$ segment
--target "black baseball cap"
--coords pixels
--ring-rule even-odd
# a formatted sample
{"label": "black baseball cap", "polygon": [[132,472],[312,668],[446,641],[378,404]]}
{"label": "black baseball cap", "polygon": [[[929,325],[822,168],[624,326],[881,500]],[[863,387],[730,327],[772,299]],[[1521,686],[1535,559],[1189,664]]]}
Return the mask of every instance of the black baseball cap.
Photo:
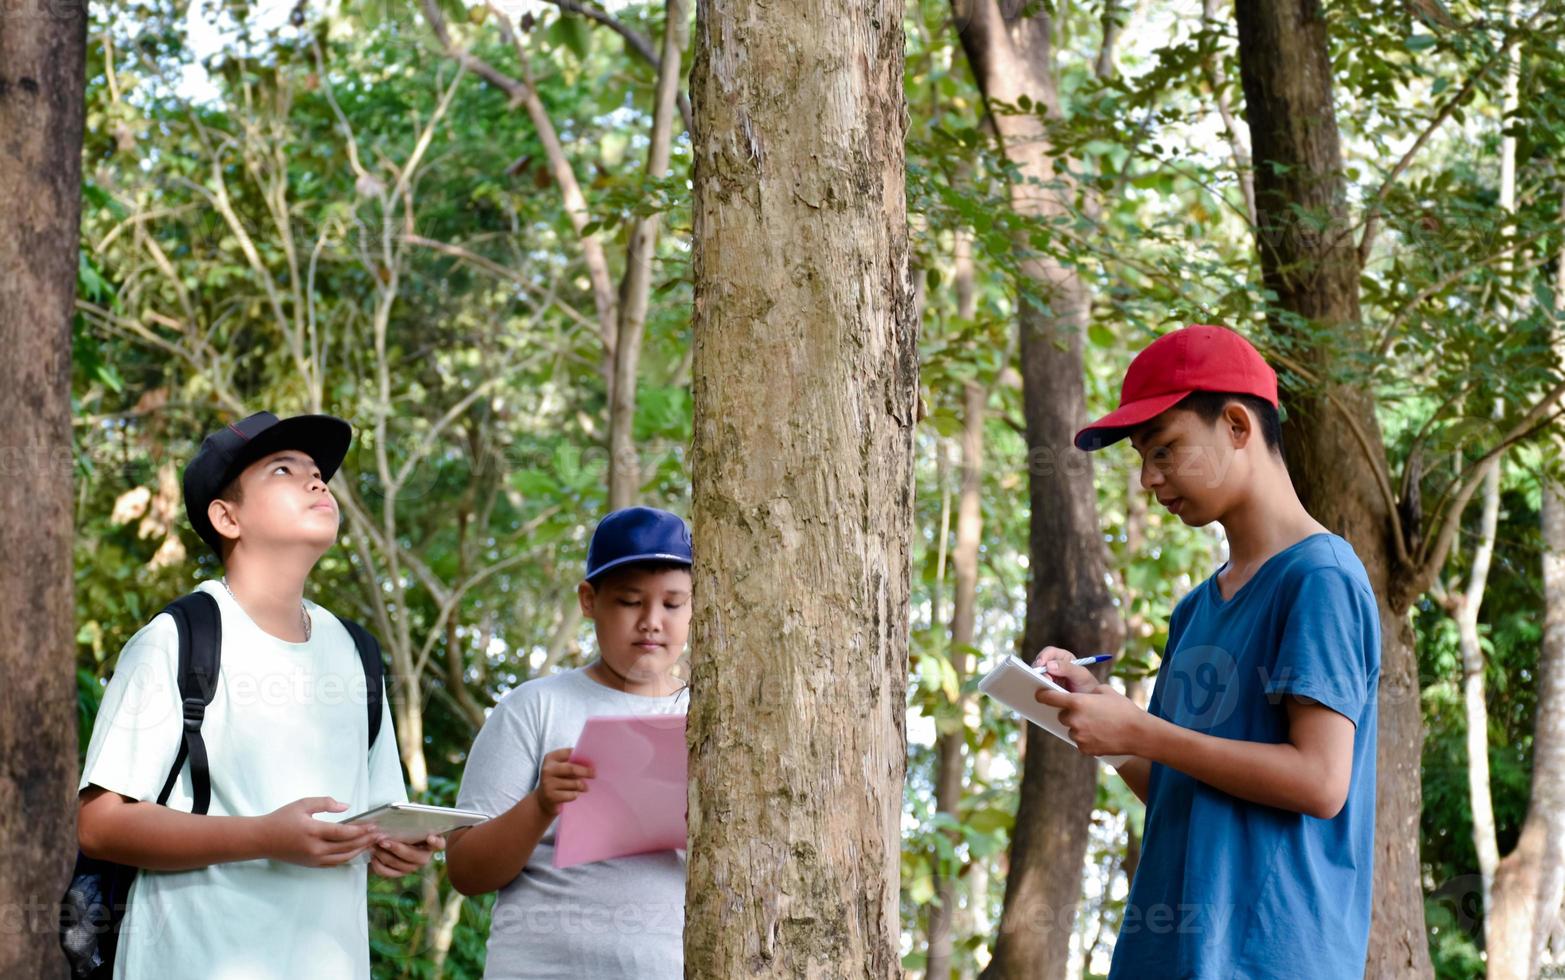
{"label": "black baseball cap", "polygon": [[209,434],[183,471],[183,493],[188,521],[206,544],[220,557],[223,538],[218,534],[208,518],[208,506],[246,466],[269,454],[285,450],[297,450],[311,457],[320,471],[322,480],[329,481],[345,458],[352,436],[351,425],[342,419],[326,415],[302,415],[280,420],[270,412],[259,412]]}

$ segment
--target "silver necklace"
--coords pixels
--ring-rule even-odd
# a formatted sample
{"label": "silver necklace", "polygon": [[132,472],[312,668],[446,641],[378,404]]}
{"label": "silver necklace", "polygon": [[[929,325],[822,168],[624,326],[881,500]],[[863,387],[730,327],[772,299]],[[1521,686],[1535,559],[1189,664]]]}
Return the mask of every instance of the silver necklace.
{"label": "silver necklace", "polygon": [[[312,621],[307,609],[301,600],[300,620],[305,642],[310,642],[312,628]],[[219,581],[235,603],[241,605],[232,591],[224,576]]]}

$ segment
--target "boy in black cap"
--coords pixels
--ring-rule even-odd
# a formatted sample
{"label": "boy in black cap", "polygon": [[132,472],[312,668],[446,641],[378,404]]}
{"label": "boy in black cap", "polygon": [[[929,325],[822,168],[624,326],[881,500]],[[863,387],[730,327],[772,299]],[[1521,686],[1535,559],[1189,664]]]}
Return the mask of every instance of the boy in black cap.
{"label": "boy in black cap", "polygon": [[80,785],[79,842],[85,855],[139,868],[120,932],[113,973],[116,980],[175,980],[225,976],[259,980],[369,976],[365,867],[389,878],[416,872],[444,842],[436,837],[415,846],[390,840],[372,826],[346,826],[314,815],[355,813],[406,798],[389,710],[381,697],[378,730],[371,745],[370,676],[347,626],[303,595],[306,578],[337,535],[339,512],[327,483],[346,455],[352,432],[345,421],[327,416],[276,417],[263,411],[209,435],[184,472],[185,508],[195,530],[223,561],[226,576],[197,587],[217,605],[220,663],[212,699],[197,727],[205,752],[206,780],[196,779],[196,762],[167,776],[186,750],[189,703],[181,704],[179,630],[168,611],[152,619],[123,649],[96,720]]}
{"label": "boy in black cap", "polygon": [[683,519],[666,511],[636,506],[611,513],[597,527],[590,542],[585,579],[577,589],[582,614],[593,621],[599,656],[591,665],[520,684],[496,705],[470,751],[457,804],[492,816],[490,822],[453,834],[446,865],[453,885],[468,896],[499,891],[492,918],[485,978],[673,980],[683,977],[684,860],[671,851],[554,868],[555,819],[562,805],[588,791],[592,770],[567,761],[588,717],[686,713],[686,688],[670,673],[684,651],[691,613],[691,538]]}

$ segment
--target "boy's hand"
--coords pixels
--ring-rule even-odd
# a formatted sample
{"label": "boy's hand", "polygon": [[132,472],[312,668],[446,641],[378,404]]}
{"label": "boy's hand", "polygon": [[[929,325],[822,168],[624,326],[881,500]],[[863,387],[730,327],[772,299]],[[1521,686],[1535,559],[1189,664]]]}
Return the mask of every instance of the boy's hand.
{"label": "boy's hand", "polygon": [[347,862],[375,844],[383,836],[375,825],[352,825],[315,820],[312,814],[320,812],[343,812],[348,806],[329,797],[299,799],[259,819],[262,851],[267,858],[310,867],[333,867]]}
{"label": "boy's hand", "polygon": [[1051,678],[1069,691],[1080,693],[1090,693],[1098,688],[1100,682],[1083,666],[1072,663],[1075,658],[1071,651],[1051,646],[1043,649],[1032,662],[1032,667],[1046,670]]}
{"label": "boy's hand", "polygon": [[568,762],[572,748],[563,748],[549,753],[545,757],[539,785],[535,793],[539,805],[545,815],[551,818],[558,816],[561,806],[587,792],[587,780],[596,777],[592,767]]}
{"label": "boy's hand", "polygon": [[1144,755],[1144,731],[1149,716],[1136,704],[1107,684],[1100,684],[1088,693],[1064,694],[1047,689],[1039,690],[1034,697],[1041,703],[1062,709],[1059,718],[1082,753],[1093,756],[1110,755]]}
{"label": "boy's hand", "polygon": [[435,851],[444,849],[447,844],[443,836],[431,834],[422,841],[415,843],[405,843],[389,838],[381,841],[375,846],[370,866],[372,872],[385,878],[395,878],[415,873],[429,863]]}

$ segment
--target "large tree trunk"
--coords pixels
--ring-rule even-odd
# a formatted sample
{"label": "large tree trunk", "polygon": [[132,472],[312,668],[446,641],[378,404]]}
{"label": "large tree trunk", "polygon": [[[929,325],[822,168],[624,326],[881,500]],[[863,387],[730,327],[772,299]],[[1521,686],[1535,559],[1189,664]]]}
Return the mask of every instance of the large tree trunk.
{"label": "large tree trunk", "polygon": [[[1489,975],[1495,978],[1530,977],[1537,975],[1543,950],[1557,924],[1565,891],[1565,485],[1544,475],[1541,512],[1542,537],[1543,631],[1537,668],[1538,697],[1535,715],[1531,793],[1527,814],[1516,847],[1498,864],[1493,883],[1493,905],[1488,915],[1486,932]],[[1555,314],[1565,314],[1565,249],[1561,248],[1555,286]],[[1565,452],[1558,431],[1549,433],[1557,460]],[[1555,346],[1565,354],[1565,337],[1558,337]],[[1561,216],[1565,219],[1565,199],[1561,202]]]}
{"label": "large tree trunk", "polygon": [[85,5],[19,6],[0,18],[0,175],[0,376],[0,417],[4,417],[4,479],[0,481],[0,554],[5,555],[0,592],[0,619],[6,638],[0,646],[0,760],[0,836],[7,842],[0,866],[0,906],[5,912],[0,953],[0,977],[63,977],[66,968],[55,939],[55,903],[63,892],[74,852],[77,742],[75,726],[71,386],[71,326],[77,277],[85,66]]}
{"label": "large tree trunk", "polygon": [[[1081,338],[1088,309],[1084,287],[1074,271],[1049,258],[1033,257],[1022,264],[1032,290],[1045,298],[1046,310],[1027,300],[1018,304],[1029,470],[1031,568],[1024,645],[1029,653],[1052,643],[1084,654],[1118,650],[1124,633],[1104,580],[1107,558],[1099,527],[1090,459],[1066,459],[1074,432],[1085,420]],[[1043,731],[1028,725],[1023,778],[999,935],[986,977],[1062,978],[1066,972],[1097,776],[1096,763]],[[1007,5],[1004,13],[994,0],[957,0],[953,4],[965,52],[987,100],[1015,105],[1024,96],[1054,112],[1058,101],[1051,65],[1051,20],[1030,6]],[[1012,205],[1019,213],[1040,216],[1060,213],[1065,207],[1049,184],[1056,179],[1046,132],[1038,115],[1000,112],[991,116],[1006,154],[1023,176],[1011,189]]]}
{"label": "large tree trunk", "polygon": [[695,608],[690,726],[690,850],[685,941],[686,976],[697,977],[899,977],[899,831],[905,755],[905,703],[917,352],[905,211],[902,5],[892,2],[701,0],[692,83],[694,122],[694,429],[692,453]]}
{"label": "large tree trunk", "polygon": [[[1376,481],[1372,460],[1385,458],[1372,395],[1329,381],[1343,353],[1361,347],[1357,256],[1348,227],[1324,16],[1316,0],[1247,0],[1236,4],[1241,71],[1254,152],[1258,244],[1266,285],[1277,293],[1277,308],[1334,332],[1328,344],[1311,335],[1297,335],[1301,363],[1323,382],[1307,391],[1289,392],[1284,452],[1305,507],[1322,523],[1349,540],[1365,566],[1378,601],[1383,634],[1379,729],[1374,904],[1367,968],[1368,977],[1426,976],[1430,973],[1419,866],[1420,759],[1423,736],[1413,639],[1406,613],[1416,595],[1397,573],[1388,507]],[[1268,323],[1279,336],[1291,332],[1276,313]]]}

